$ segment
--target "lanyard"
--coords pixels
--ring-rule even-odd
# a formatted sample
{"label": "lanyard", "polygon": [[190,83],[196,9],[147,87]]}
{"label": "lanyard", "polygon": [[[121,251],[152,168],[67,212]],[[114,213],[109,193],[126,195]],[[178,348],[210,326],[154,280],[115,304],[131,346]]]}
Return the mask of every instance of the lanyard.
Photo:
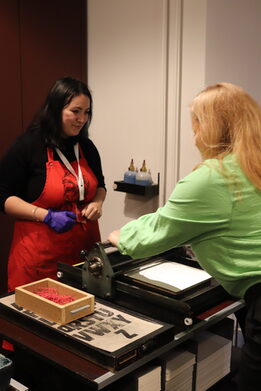
{"label": "lanyard", "polygon": [[79,143],[78,143],[74,145],[74,152],[77,160],[78,168],[78,176],[76,173],[74,169],[71,165],[70,163],[64,155],[57,147],[55,148],[61,160],[69,171],[74,175],[77,180],[79,191],[79,200],[82,201],[84,200],[84,182],[82,173],[81,168],[79,162]]}

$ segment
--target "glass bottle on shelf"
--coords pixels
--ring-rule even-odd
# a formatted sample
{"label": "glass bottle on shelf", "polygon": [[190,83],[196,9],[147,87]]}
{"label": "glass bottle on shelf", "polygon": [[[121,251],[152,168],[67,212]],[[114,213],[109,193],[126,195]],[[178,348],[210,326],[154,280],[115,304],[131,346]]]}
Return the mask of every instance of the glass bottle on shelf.
{"label": "glass bottle on shelf", "polygon": [[148,173],[145,160],[143,160],[142,166],[136,176],[136,184],[146,186],[151,185],[151,175]]}
{"label": "glass bottle on shelf", "polygon": [[136,173],[134,165],[134,162],[132,158],[129,166],[127,171],[124,174],[124,182],[132,184],[135,184],[136,182]]}

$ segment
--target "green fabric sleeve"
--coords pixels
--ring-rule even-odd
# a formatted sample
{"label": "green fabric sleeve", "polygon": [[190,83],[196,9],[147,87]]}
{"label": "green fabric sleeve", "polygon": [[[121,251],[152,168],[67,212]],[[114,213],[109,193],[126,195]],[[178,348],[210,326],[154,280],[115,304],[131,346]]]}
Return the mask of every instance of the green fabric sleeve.
{"label": "green fabric sleeve", "polygon": [[128,254],[134,259],[146,257],[158,254],[169,249],[197,241],[210,239],[212,234],[216,236],[222,233],[229,223],[232,206],[232,202],[227,183],[219,171],[217,164],[212,167],[204,164],[180,181],[179,181],[166,204],[154,213],[148,214],[130,222],[121,228],[120,232],[119,249],[123,254]]}

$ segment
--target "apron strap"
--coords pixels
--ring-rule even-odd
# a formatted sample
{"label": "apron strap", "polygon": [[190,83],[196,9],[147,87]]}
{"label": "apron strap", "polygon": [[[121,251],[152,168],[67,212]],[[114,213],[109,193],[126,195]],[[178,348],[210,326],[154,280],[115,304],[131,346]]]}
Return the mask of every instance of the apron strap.
{"label": "apron strap", "polygon": [[54,156],[52,148],[47,147],[49,148],[47,148],[47,152],[48,162],[49,162],[54,160]]}

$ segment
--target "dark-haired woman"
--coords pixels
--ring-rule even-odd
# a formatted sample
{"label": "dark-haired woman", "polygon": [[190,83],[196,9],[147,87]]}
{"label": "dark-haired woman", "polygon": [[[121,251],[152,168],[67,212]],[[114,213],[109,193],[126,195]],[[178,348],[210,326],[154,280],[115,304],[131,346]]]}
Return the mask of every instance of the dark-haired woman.
{"label": "dark-haired woman", "polygon": [[100,240],[98,221],[102,213],[102,207],[106,193],[100,157],[96,147],[88,137],[88,129],[92,115],[92,98],[89,90],[83,82],[70,77],[58,79],[49,92],[44,104],[26,132],[19,137],[0,162],[0,207],[3,212],[16,218],[14,234],[8,261],[8,290],[12,290],[17,286],[47,277],[56,278],[58,261],[73,265],[79,261],[80,249],[92,247],[95,242]]}

